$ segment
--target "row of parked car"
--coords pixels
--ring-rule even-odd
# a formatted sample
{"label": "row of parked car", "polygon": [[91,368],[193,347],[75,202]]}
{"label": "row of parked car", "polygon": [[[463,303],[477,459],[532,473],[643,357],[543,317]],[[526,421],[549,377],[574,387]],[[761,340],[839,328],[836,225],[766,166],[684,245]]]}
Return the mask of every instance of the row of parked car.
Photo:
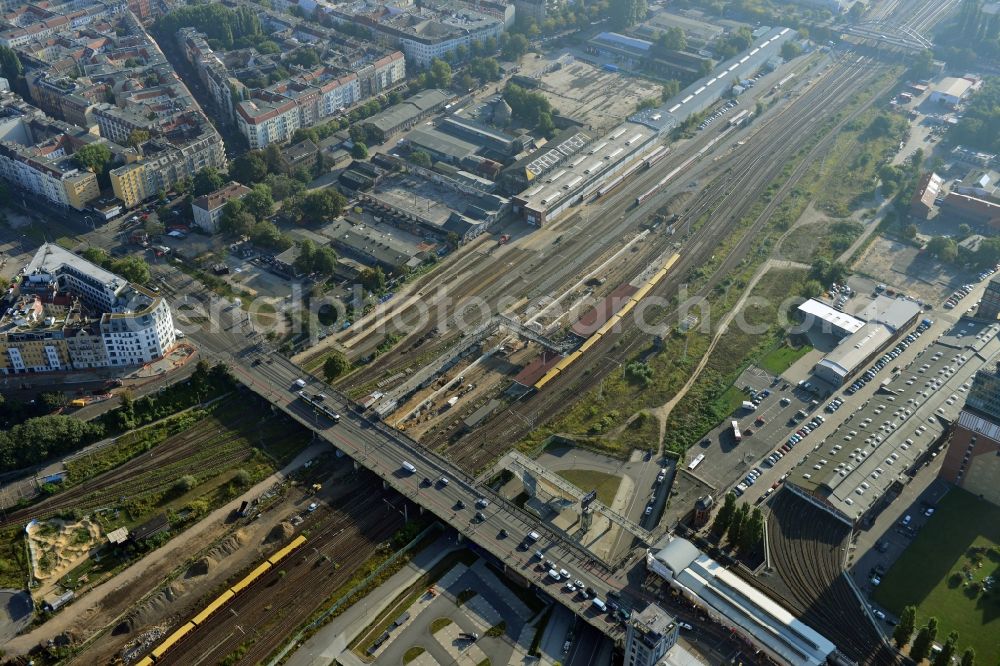
{"label": "row of parked car", "polygon": [[920,336],[931,324],[930,320],[925,319],[920,325],[918,325],[914,332],[908,335],[902,340],[891,350],[882,357],[870,368],[845,390],[847,394],[852,395],[862,388],[867,383],[874,380],[877,374],[893,360],[899,356],[909,345],[917,340]]}
{"label": "row of parked car", "polygon": [[968,284],[957,289],[945,302],[943,306],[947,309],[952,309],[957,306],[958,302],[972,291],[974,285]]}
{"label": "row of parked car", "polygon": [[737,104],[736,100],[731,100],[728,102],[707,118],[699,125],[699,129],[703,130],[731,109],[738,105]]}

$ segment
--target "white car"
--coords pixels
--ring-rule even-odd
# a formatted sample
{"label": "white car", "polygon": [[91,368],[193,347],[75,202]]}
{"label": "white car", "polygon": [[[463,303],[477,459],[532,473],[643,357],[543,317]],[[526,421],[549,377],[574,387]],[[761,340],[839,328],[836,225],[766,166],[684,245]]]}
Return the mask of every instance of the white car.
{"label": "white car", "polygon": [[693,626],[690,624],[682,622],[678,623],[678,625],[681,629],[687,630],[689,631],[693,630]]}

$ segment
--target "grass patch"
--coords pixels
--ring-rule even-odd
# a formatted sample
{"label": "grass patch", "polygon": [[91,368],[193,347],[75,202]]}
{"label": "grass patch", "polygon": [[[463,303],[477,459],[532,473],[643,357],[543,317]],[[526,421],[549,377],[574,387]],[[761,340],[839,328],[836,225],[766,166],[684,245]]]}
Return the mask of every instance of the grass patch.
{"label": "grass patch", "polygon": [[907,605],[917,606],[917,627],[922,626],[931,615],[939,620],[938,639],[955,629],[960,633],[959,654],[967,647],[974,647],[978,663],[995,664],[1000,658],[1000,643],[995,639],[1000,633],[1000,585],[995,584],[989,592],[973,593],[973,583],[979,583],[989,575],[1000,582],[1000,508],[962,490],[953,488],[942,500],[931,518],[885,576],[873,595],[876,601],[897,614]]}
{"label": "grass patch", "polygon": [[440,617],[433,620],[430,626],[430,630],[431,634],[434,634],[453,624],[453,621],[449,618],[444,617]]}
{"label": "grass patch", "polygon": [[506,621],[502,621],[497,624],[491,627],[485,632],[485,636],[490,637],[495,637],[497,638],[503,636],[506,631]]}
{"label": "grass patch", "polygon": [[558,474],[584,492],[597,491],[597,499],[606,505],[610,506],[621,483],[621,477],[599,471],[589,470],[562,470]]}
{"label": "grass patch", "polygon": [[797,361],[813,349],[810,345],[803,345],[797,348],[785,344],[764,355],[758,362],[758,366],[770,373],[777,376],[781,374]]}
{"label": "grass patch", "polygon": [[27,582],[27,570],[28,564],[27,551],[22,527],[10,527],[0,531],[0,588],[23,589]]}
{"label": "grass patch", "polygon": [[407,649],[402,658],[402,662],[405,664],[409,663],[415,660],[421,656],[425,651],[424,647],[417,646],[413,646]]}
{"label": "grass patch", "polygon": [[806,271],[799,269],[771,270],[758,281],[746,305],[719,340],[699,377],[672,411],[666,422],[664,445],[667,450],[682,452],[735,410],[745,398],[733,385],[738,376],[749,364],[757,362],[784,342],[784,331],[773,322],[778,321],[781,303],[796,291],[806,278]]}

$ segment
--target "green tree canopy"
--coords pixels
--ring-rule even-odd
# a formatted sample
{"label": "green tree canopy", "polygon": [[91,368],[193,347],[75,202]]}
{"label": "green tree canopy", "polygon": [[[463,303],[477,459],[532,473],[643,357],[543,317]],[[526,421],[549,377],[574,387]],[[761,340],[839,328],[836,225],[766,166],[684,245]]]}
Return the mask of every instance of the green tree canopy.
{"label": "green tree canopy", "polygon": [[268,174],[268,168],[265,159],[260,151],[251,151],[238,157],[231,162],[230,169],[230,176],[236,180],[246,185],[251,185],[263,181]]}
{"label": "green tree canopy", "polygon": [[452,70],[449,64],[442,60],[436,58],[431,61],[428,81],[434,86],[441,88],[446,88],[450,87],[452,79]]}
{"label": "green tree canopy", "polygon": [[218,170],[210,166],[206,166],[196,173],[194,177],[192,187],[194,196],[202,196],[218,190],[225,185],[225,180]]}
{"label": "green tree canopy", "polygon": [[934,236],[928,243],[926,248],[928,252],[935,256],[943,262],[953,262],[958,256],[957,244],[953,239],[942,236]]}
{"label": "green tree canopy", "polygon": [[369,156],[369,152],[365,143],[359,141],[354,143],[351,152],[352,157],[357,160],[366,160]]}
{"label": "green tree canopy", "polygon": [[929,655],[931,647],[936,637],[938,621],[932,616],[928,621],[919,631],[911,647],[909,655],[914,661],[918,663]]}
{"label": "green tree canopy", "polygon": [[612,26],[618,29],[628,28],[644,20],[648,12],[648,9],[646,0],[610,0],[609,8]]}
{"label": "green tree canopy", "polygon": [[72,157],[74,162],[79,168],[91,171],[96,174],[102,173],[107,165],[111,162],[113,156],[109,147],[103,143],[91,143],[74,152]]}
{"label": "green tree canopy", "polygon": [[253,186],[252,191],[248,193],[243,197],[242,202],[244,209],[257,219],[263,219],[268,217],[273,213],[274,203],[270,187],[264,183],[259,183]]}
{"label": "green tree canopy", "polygon": [[428,168],[432,165],[432,158],[426,151],[420,150],[416,150],[409,154],[409,160],[415,165]]}
{"label": "green tree canopy", "polygon": [[896,627],[893,632],[893,639],[898,648],[902,648],[908,644],[915,629],[916,617],[916,608],[913,606],[908,606],[903,609]]}
{"label": "green tree canopy", "polygon": [[312,191],[302,196],[298,203],[299,221],[306,223],[319,223],[327,221],[341,214],[346,203],[345,197],[332,187]]}
{"label": "green tree canopy", "polygon": [[367,290],[377,293],[383,292],[386,287],[387,282],[386,277],[381,267],[377,266],[374,268],[367,268],[362,271],[359,277],[360,282]]}
{"label": "green tree canopy", "polygon": [[350,370],[351,365],[346,356],[339,350],[333,350],[324,362],[323,368],[325,377],[331,381],[341,376]]}
{"label": "green tree canopy", "polygon": [[16,52],[5,46],[0,46],[0,74],[9,81],[12,87],[23,74],[23,66]]}
{"label": "green tree canopy", "polygon": [[658,34],[656,38],[656,43],[658,47],[667,50],[682,51],[687,48],[686,36],[683,29],[679,27],[672,27]]}

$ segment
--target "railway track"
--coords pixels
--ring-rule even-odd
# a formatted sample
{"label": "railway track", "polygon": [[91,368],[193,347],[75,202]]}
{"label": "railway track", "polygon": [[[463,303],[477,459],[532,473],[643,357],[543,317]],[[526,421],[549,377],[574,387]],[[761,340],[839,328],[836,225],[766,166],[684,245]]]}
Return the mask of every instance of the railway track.
{"label": "railway track", "polygon": [[770,515],[767,522],[768,540],[772,563],[785,589],[766,578],[758,581],[802,617],[803,621],[834,642],[842,652],[858,663],[889,666],[900,663],[894,650],[886,647],[874,626],[860,607],[861,602],[846,579],[842,566],[850,535],[848,526],[788,492],[782,492],[772,501]]}
{"label": "railway track", "polygon": [[[90,510],[145,497],[167,490],[184,474],[224,469],[251,458],[252,451],[246,440],[246,434],[239,431],[246,418],[237,411],[221,409],[216,416],[206,417],[186,430],[172,436],[149,451],[139,455],[112,469],[29,507],[7,513],[0,522],[0,528],[23,524],[32,519],[45,519],[62,511],[71,509]],[[280,435],[283,429],[277,417],[269,417],[258,424],[260,434]],[[136,485],[136,479],[141,477],[142,483]]]}
{"label": "railway track", "polygon": [[[655,292],[662,296],[675,292],[690,270],[707,262],[720,238],[734,232],[742,216],[753,207],[756,198],[781,170],[787,159],[818,130],[853,93],[878,71],[869,60],[850,55],[828,72],[816,85],[783,112],[763,124],[732,162],[726,173],[714,180],[681,214],[691,221],[719,210],[723,213],[695,231],[680,252],[682,258]],[[592,349],[589,363],[575,363],[545,390],[497,415],[487,427],[475,431],[449,449],[446,455],[471,473],[481,468],[530,431],[536,424],[559,412],[578,395],[584,381],[591,385],[624,361],[629,351],[645,339],[631,327],[607,336]],[[759,230],[767,221],[768,213],[779,205],[783,195],[808,168],[810,160],[803,160],[783,187],[725,260],[700,293],[705,294],[743,259]],[[832,131],[826,140],[832,140]]]}
{"label": "railway track", "polygon": [[341,495],[328,512],[325,507],[316,512],[304,526],[308,534],[308,542],[286,563],[264,576],[251,588],[238,596],[167,654],[160,663],[193,666],[218,663],[235,652],[239,658],[230,657],[230,664],[259,664],[292,633],[336,589],[352,577],[357,568],[370,558],[377,548],[403,525],[402,516],[384,505],[389,496],[366,474],[362,474],[355,482],[341,489]]}

